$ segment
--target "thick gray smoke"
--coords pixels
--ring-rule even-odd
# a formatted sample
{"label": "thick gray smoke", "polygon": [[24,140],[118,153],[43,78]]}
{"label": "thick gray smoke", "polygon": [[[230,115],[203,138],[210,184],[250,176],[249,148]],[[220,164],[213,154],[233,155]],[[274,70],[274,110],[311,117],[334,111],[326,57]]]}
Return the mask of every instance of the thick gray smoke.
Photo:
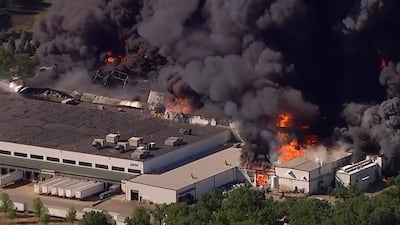
{"label": "thick gray smoke", "polygon": [[352,103],[347,105],[344,110],[344,115],[349,125],[348,129],[342,129],[341,132],[343,136],[347,141],[352,143],[355,151],[354,160],[360,160],[367,154],[374,154],[379,153],[384,155],[384,157],[390,161],[395,159],[398,156],[400,148],[400,90],[400,64],[395,65],[391,63],[381,71],[380,82],[387,90],[388,99],[379,104],[373,105],[360,104]]}
{"label": "thick gray smoke", "polygon": [[[227,115],[239,124],[241,135],[250,147],[243,153],[243,160],[252,161],[262,155],[269,160],[270,148],[276,147],[276,119],[278,114],[284,111],[293,113],[298,121],[308,121],[318,114],[318,107],[306,101],[301,92],[288,86],[282,86],[280,81],[296,70],[292,64],[285,62],[284,55],[266,43],[263,33],[272,30],[285,30],[287,25],[306,14],[306,8],[301,0],[145,0],[87,0],[83,5],[81,0],[59,1],[53,4],[46,19],[39,20],[35,26],[35,35],[41,43],[39,50],[44,64],[60,64],[76,67],[93,68],[99,61],[99,57],[109,50],[124,50],[126,39],[138,35],[153,46],[157,47],[172,62],[161,71],[160,77],[168,83],[168,88],[174,96],[189,99],[194,102],[200,101],[219,105],[224,108]],[[141,51],[134,49],[136,55]],[[135,63],[131,67],[138,69]]]}
{"label": "thick gray smoke", "polygon": [[350,15],[343,20],[343,24],[344,24],[347,30],[354,31],[361,31],[367,26],[374,14],[378,13],[384,6],[384,4],[382,0],[361,0],[356,4],[358,4],[358,8],[355,13]]}

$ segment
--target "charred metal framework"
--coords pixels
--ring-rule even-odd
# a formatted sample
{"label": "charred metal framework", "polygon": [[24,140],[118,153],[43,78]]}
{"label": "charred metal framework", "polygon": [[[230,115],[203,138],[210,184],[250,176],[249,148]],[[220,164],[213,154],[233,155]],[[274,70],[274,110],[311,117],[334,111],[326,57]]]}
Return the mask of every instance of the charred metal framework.
{"label": "charred metal framework", "polygon": [[103,72],[99,70],[98,70],[91,73],[92,80],[96,83],[102,84],[102,85],[106,87],[109,86],[122,85],[124,89],[125,90],[126,90],[129,78],[129,74],[123,72],[118,70],[113,70],[105,72]]}

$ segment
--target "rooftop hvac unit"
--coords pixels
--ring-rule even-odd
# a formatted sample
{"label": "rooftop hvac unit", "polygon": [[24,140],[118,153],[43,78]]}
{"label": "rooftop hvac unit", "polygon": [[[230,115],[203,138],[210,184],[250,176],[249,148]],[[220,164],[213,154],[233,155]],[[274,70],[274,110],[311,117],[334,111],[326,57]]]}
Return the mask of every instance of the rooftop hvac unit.
{"label": "rooftop hvac unit", "polygon": [[135,147],[136,147],[140,146],[143,142],[143,137],[132,137],[128,139],[129,145]]}
{"label": "rooftop hvac unit", "polygon": [[114,148],[120,152],[123,153],[131,150],[131,147],[128,142],[118,142],[116,146]]}
{"label": "rooftop hvac unit", "polygon": [[144,159],[149,157],[150,156],[150,152],[146,150],[138,150],[134,151],[131,155],[131,157],[134,159]]}
{"label": "rooftop hvac unit", "polygon": [[118,140],[119,142],[120,134],[115,134],[111,133],[111,134],[106,135],[106,142],[108,143],[117,144]]}
{"label": "rooftop hvac unit", "polygon": [[91,144],[91,145],[97,149],[101,149],[105,147],[105,140],[103,139],[94,139]]}
{"label": "rooftop hvac unit", "polygon": [[169,137],[169,138],[165,140],[164,144],[167,146],[171,146],[174,147],[179,146],[183,144],[183,139],[179,137]]}
{"label": "rooftop hvac unit", "polygon": [[187,135],[192,135],[192,129],[188,128],[189,129],[183,128],[182,127],[179,131],[180,134]]}

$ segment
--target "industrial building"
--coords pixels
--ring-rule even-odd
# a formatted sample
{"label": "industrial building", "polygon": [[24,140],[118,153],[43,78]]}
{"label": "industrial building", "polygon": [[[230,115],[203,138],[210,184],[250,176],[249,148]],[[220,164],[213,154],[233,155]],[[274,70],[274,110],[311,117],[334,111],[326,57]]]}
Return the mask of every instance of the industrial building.
{"label": "industrial building", "polygon": [[381,179],[382,163],[382,157],[369,157],[362,161],[349,165],[344,166],[337,171],[335,179],[336,181],[336,186],[338,187],[342,186],[347,187],[353,186],[359,190],[364,190],[370,187],[370,185]]}
{"label": "industrial building", "polygon": [[[304,156],[276,165],[275,172],[278,180],[278,184],[274,184],[274,186],[279,186],[279,190],[295,191],[313,194],[327,191],[327,189],[334,186],[335,182],[335,173],[336,169],[350,162],[352,154],[344,151],[336,151],[332,154],[326,154],[323,158],[315,157],[312,152],[306,153]],[[275,178],[270,181],[276,182]]]}
{"label": "industrial building", "polygon": [[[51,102],[26,99],[18,95],[0,94],[0,101],[6,106],[2,108],[0,120],[0,165],[2,175],[16,169],[24,171],[24,177],[30,179],[44,173],[53,175],[66,176],[79,179],[83,178],[108,183],[118,183],[144,173],[155,173],[173,168],[212,153],[231,139],[231,132],[223,127],[197,126],[155,119],[140,110],[126,107],[123,111],[111,106],[100,109],[95,105],[87,103],[82,103],[78,105],[68,105]],[[120,146],[139,142],[145,144],[124,152],[111,147],[105,148],[96,148],[92,146],[94,140],[104,139],[106,136]]]}
{"label": "industrial building", "polygon": [[245,179],[238,169],[240,162],[240,148],[231,147],[197,160],[185,165],[161,174],[145,174],[134,178],[126,182],[125,192],[127,200],[136,200],[147,201],[159,204],[166,203],[173,203],[181,201],[186,201],[195,200],[199,198],[204,194],[224,185],[237,181],[243,181]]}

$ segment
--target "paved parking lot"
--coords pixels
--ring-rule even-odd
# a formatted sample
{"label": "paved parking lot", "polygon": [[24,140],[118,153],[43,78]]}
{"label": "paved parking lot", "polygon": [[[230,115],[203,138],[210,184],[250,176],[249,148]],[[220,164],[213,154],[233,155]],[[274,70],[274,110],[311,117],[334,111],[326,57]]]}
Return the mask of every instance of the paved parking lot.
{"label": "paved parking lot", "polygon": [[0,189],[0,191],[9,194],[10,198],[15,202],[27,203],[29,208],[33,198],[39,197],[46,206],[52,206],[65,208],[69,208],[70,206],[74,206],[78,210],[91,206],[95,201],[81,201],[77,200],[60,198],[56,197],[39,195],[33,192],[33,183],[28,183],[26,184],[18,184],[10,186],[9,187]]}
{"label": "paved parking lot", "polygon": [[135,208],[139,206],[145,207],[146,208],[151,209],[155,206],[143,203],[139,203],[134,201],[125,201],[125,194],[116,195],[105,201],[95,206],[91,206],[99,199],[97,197],[87,200],[82,201],[78,200],[62,198],[51,196],[37,195],[33,190],[34,183],[20,183],[18,184],[9,186],[9,187],[0,189],[0,192],[6,192],[14,202],[27,203],[30,210],[31,208],[31,203],[34,198],[38,197],[41,199],[45,206],[50,207],[64,208],[75,207],[78,211],[84,208],[90,208],[108,211],[110,212],[119,213],[124,216],[130,216]]}

